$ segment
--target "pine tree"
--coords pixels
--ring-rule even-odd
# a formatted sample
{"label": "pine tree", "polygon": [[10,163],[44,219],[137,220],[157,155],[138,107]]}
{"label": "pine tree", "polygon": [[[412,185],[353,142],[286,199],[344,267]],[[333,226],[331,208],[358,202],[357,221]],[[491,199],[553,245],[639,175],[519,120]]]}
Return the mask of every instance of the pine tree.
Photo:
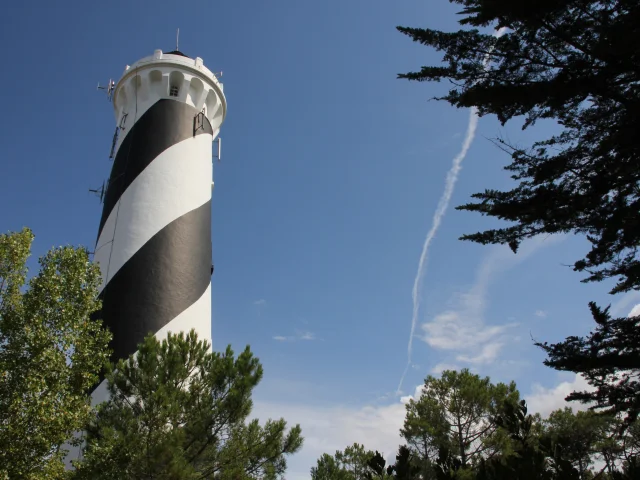
{"label": "pine tree", "polygon": [[423,393],[419,398],[410,400],[406,406],[406,417],[401,433],[412,453],[422,460],[421,465],[425,475],[429,475],[433,465],[438,463],[450,465],[459,464],[459,468],[464,470],[478,463],[480,459],[508,448],[508,440],[497,427],[496,418],[502,410],[505,401],[513,403],[519,401],[519,394],[514,383],[507,385],[500,383],[493,385],[488,377],[482,378],[464,369],[459,372],[455,371],[444,371],[440,379],[429,375],[425,380]]}
{"label": "pine tree", "polygon": [[[430,29],[398,27],[399,31],[416,41],[442,52],[444,65],[423,67],[419,72],[400,74],[400,78],[421,81],[450,80],[455,86],[442,99],[457,107],[475,107],[480,115],[495,114],[503,125],[517,117],[524,117],[524,129],[541,119],[554,119],[562,128],[559,134],[524,149],[501,143],[511,155],[512,163],[506,168],[519,185],[509,191],[488,190],[472,196],[480,201],[457,207],[513,222],[510,226],[467,235],[461,238],[484,244],[507,244],[515,251],[523,240],[540,234],[571,233],[585,234],[592,246],[588,254],[574,263],[574,269],[589,274],[585,281],[598,281],[611,277],[619,279],[613,293],[640,288],[640,259],[637,254],[640,241],[640,144],[636,136],[640,128],[640,31],[637,27],[640,16],[640,4],[635,0],[541,0],[526,2],[503,0],[449,0],[463,6],[461,24],[473,28],[450,33]],[[478,30],[490,26],[505,31],[501,37]]]}
{"label": "pine tree", "polygon": [[[515,253],[523,240],[542,234],[572,233],[585,235],[592,247],[586,255],[573,263],[574,270],[587,273],[584,282],[618,279],[611,294],[640,289],[640,143],[636,134],[640,129],[640,3],[636,0],[541,0],[526,2],[503,0],[449,0],[463,6],[461,23],[466,29],[451,33],[430,29],[398,27],[399,31],[420,43],[442,52],[444,65],[423,67],[419,72],[402,74],[398,77],[418,81],[451,81],[454,86],[442,99],[457,107],[475,107],[480,115],[494,114],[503,125],[516,118],[524,118],[524,129],[532,126],[540,119],[556,120],[561,132],[528,147],[516,147],[498,138],[497,144],[511,156],[511,164],[506,167],[518,185],[510,191],[487,190],[472,196],[479,201],[457,207],[512,222],[509,226],[465,235],[461,238],[483,244],[508,244]],[[574,392],[568,399],[594,402],[615,411],[628,411],[632,421],[640,409],[638,318],[611,319],[608,312],[591,303],[590,307],[598,329],[585,338],[572,336],[555,345],[539,344],[549,356],[545,364],[556,369],[582,373],[597,392]],[[501,29],[502,35],[493,35],[487,28]]]}
{"label": "pine tree", "polygon": [[318,460],[315,466],[311,468],[311,480],[368,480],[373,472],[377,471],[372,468],[370,464],[373,459],[377,458],[374,452],[366,449],[363,445],[355,443],[345,448],[344,451],[337,450],[333,456],[324,453]]}
{"label": "pine tree", "polygon": [[477,470],[477,480],[581,480],[579,473],[565,457],[564,445],[545,432],[541,431],[538,418],[527,413],[526,401],[522,400],[518,405],[511,402],[505,402],[504,407],[496,420],[500,428],[507,432],[511,440],[512,449],[507,453],[487,459],[483,459],[480,463]]}
{"label": "pine tree", "polygon": [[251,393],[263,376],[262,366],[247,347],[236,359],[230,347],[223,353],[211,352],[209,343],[199,339],[193,330],[188,334],[171,334],[161,342],[150,334],[141,345],[137,353],[126,360],[120,360],[107,376],[110,400],[101,406],[96,419],[88,428],[83,460],[76,464],[75,479],[168,479],[175,480],[218,479],[222,480],[275,479],[286,471],[286,456],[300,450],[303,441],[297,425],[288,431],[284,420],[269,420],[261,426],[257,419],[247,421],[252,408]]}
{"label": "pine tree", "polygon": [[574,413],[570,407],[553,411],[545,421],[546,433],[555,443],[562,444],[564,448],[564,457],[578,472],[581,479],[587,478],[595,458],[596,449],[599,442],[606,437],[607,428],[613,421],[612,417],[597,414],[591,411]]}
{"label": "pine tree", "polygon": [[582,374],[595,389],[594,391],[572,392],[566,399],[590,404],[592,408],[614,414],[627,412],[627,424],[635,421],[640,413],[640,381],[637,376],[640,371],[640,316],[611,319],[608,306],[604,310],[591,301],[590,306],[592,315],[597,325],[597,329],[586,337],[573,336],[557,344],[535,343],[547,353],[548,357],[543,363],[548,366],[558,370],[569,371]]}

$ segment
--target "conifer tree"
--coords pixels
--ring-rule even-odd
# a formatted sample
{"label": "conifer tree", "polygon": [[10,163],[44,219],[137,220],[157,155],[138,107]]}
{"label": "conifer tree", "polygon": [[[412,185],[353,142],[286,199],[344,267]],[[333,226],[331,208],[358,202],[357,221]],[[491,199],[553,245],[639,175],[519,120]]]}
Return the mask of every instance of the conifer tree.
{"label": "conifer tree", "polygon": [[88,428],[83,459],[76,463],[75,479],[117,479],[140,480],[149,478],[179,480],[213,479],[228,480],[262,479],[272,480],[281,476],[286,469],[286,456],[297,452],[302,446],[301,430],[297,425],[288,430],[284,419],[269,420],[262,426],[257,419],[249,420],[252,405],[251,393],[263,376],[262,366],[248,347],[236,358],[229,346],[224,353],[212,352],[209,343],[199,339],[193,330],[187,334],[170,334],[161,342],[150,334],[141,345],[137,353],[126,360],[120,360],[107,376],[110,399],[100,407],[97,417]]}
{"label": "conifer tree", "polygon": [[[460,23],[464,28],[454,33],[434,29],[398,27],[399,31],[420,43],[443,53],[442,64],[422,67],[419,71],[398,75],[402,79],[433,82],[449,80],[454,87],[440,99],[458,107],[475,107],[479,115],[495,115],[503,125],[515,119],[523,119],[523,128],[532,127],[538,120],[549,119],[558,123],[559,133],[528,146],[514,146],[499,138],[496,143],[512,157],[507,167],[517,185],[509,191],[490,189],[472,196],[477,201],[457,207],[510,222],[508,226],[465,235],[461,238],[483,244],[507,244],[515,253],[523,240],[543,234],[571,233],[584,235],[591,244],[590,250],[572,264],[575,271],[586,273],[585,282],[617,279],[611,294],[640,289],[640,140],[640,28],[640,3],[636,0],[541,0],[522,2],[507,0],[449,0],[462,6]],[[628,411],[632,421],[640,409],[640,356],[638,348],[638,317],[612,319],[607,310],[590,303],[597,330],[585,337],[570,337],[557,345],[538,344],[548,353],[547,366],[583,374],[598,391],[573,393],[568,399],[598,402],[599,406],[616,411]]]}
{"label": "conifer tree", "polygon": [[[640,143],[636,137],[640,127],[640,31],[637,27],[640,5],[636,0],[540,0],[533,2],[515,2],[508,0],[449,0],[463,6],[460,23],[469,28],[450,33],[431,29],[398,27],[399,31],[416,41],[443,53],[443,65],[426,66],[417,72],[399,74],[400,78],[419,81],[451,81],[454,86],[442,99],[457,107],[477,107],[479,115],[495,114],[503,125],[517,117],[524,117],[524,129],[541,119],[553,119],[559,123],[561,132],[526,149],[502,144],[510,152],[512,163],[506,168],[519,184],[510,191],[489,190],[472,196],[480,201],[457,207],[513,222],[509,226],[466,235],[461,238],[484,244],[507,244],[515,251],[523,240],[540,234],[583,233],[591,243],[591,252],[574,263],[574,270],[589,273],[585,281],[598,281],[611,277],[619,280],[612,292],[623,292],[640,287],[640,259],[637,254],[640,240]],[[488,31],[478,30],[487,27],[506,30],[499,38]]]}
{"label": "conifer tree", "polygon": [[609,307],[602,309],[592,301],[589,305],[597,326],[587,337],[572,336],[557,344],[535,343],[546,352],[548,357],[543,363],[548,366],[558,370],[580,373],[596,390],[573,392],[566,399],[588,404],[592,408],[612,414],[627,412],[627,425],[635,421],[640,413],[640,381],[638,377],[640,370],[640,316],[617,318],[612,318],[609,312]]}
{"label": "conifer tree", "polygon": [[508,440],[498,428],[496,421],[506,402],[516,403],[520,398],[514,382],[507,385],[500,383],[493,385],[488,377],[482,378],[465,369],[459,372],[447,370],[442,373],[441,378],[426,376],[423,393],[419,398],[410,400],[406,406],[406,415],[401,434],[406,441],[411,452],[421,460],[420,464],[425,476],[432,470],[431,466],[439,461],[449,464],[459,464],[460,469],[467,469],[478,463],[480,459],[494,454],[508,447]]}

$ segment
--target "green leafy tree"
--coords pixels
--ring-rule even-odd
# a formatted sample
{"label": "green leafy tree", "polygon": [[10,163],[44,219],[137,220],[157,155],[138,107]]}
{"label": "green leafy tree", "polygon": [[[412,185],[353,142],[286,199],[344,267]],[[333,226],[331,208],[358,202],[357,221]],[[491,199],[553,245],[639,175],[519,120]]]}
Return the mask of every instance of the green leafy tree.
{"label": "green leafy tree", "polygon": [[623,453],[625,460],[629,460],[633,458],[638,458],[640,461],[640,421],[635,421],[629,428],[625,430],[624,435],[622,440],[623,444]]}
{"label": "green leafy tree", "polygon": [[387,466],[384,458],[377,450],[373,457],[369,460],[368,464],[370,471],[367,475],[368,480],[416,480],[420,479],[425,480],[431,478],[420,473],[421,469],[414,461],[414,456],[409,449],[405,445],[401,445],[396,456],[396,460],[395,464]]}
{"label": "green leafy tree", "polygon": [[[511,156],[511,164],[506,167],[518,185],[509,191],[487,190],[472,196],[478,201],[457,207],[511,222],[508,226],[465,235],[461,238],[483,244],[508,244],[515,253],[522,240],[542,234],[573,233],[585,235],[592,248],[572,265],[575,271],[586,272],[585,282],[618,279],[612,293],[640,289],[640,144],[636,139],[640,126],[640,32],[637,27],[640,5],[636,0],[547,0],[516,2],[509,0],[449,0],[462,6],[460,23],[465,28],[454,33],[431,29],[398,27],[399,31],[420,43],[443,53],[441,64],[398,76],[410,80],[436,82],[447,79],[455,86],[440,99],[458,107],[475,107],[479,115],[495,115],[503,125],[517,118],[524,119],[524,129],[534,125],[540,119],[551,119],[559,125],[559,133],[527,147],[512,146],[500,138],[496,143]],[[549,367],[583,373],[598,392],[575,392],[568,399],[590,401],[617,411],[630,411],[630,422],[637,416],[640,400],[637,378],[640,362],[637,319],[612,319],[594,304],[590,306],[599,331],[585,338],[572,337],[547,349]],[[499,37],[482,28],[504,29]],[[618,369],[626,373],[617,377]]]}
{"label": "green leafy tree", "polygon": [[49,479],[62,478],[64,474],[64,445],[91,417],[92,411],[87,391],[97,380],[101,368],[107,363],[110,334],[96,321],[90,320],[90,315],[99,308],[97,293],[100,281],[98,268],[90,262],[86,249],[68,247],[54,248],[41,258],[39,272],[27,281],[27,264],[34,235],[26,228],[20,232],[0,235],[0,478],[21,479]]}
{"label": "green leafy tree", "polygon": [[547,429],[546,434],[555,442],[564,446],[564,458],[576,468],[579,474],[579,478],[583,480],[589,477],[590,467],[594,462],[599,444],[606,436],[608,427],[612,422],[611,418],[590,411],[574,413],[570,407],[564,408],[551,413],[545,422]]}
{"label": "green leafy tree", "polygon": [[262,377],[263,369],[248,347],[236,358],[230,347],[223,353],[211,352],[209,343],[198,339],[195,331],[170,335],[160,343],[152,334],[146,338],[135,355],[118,363],[107,376],[110,400],[101,406],[96,419],[88,428],[83,460],[76,463],[75,479],[218,479],[222,480],[275,479],[286,471],[286,456],[297,452],[302,446],[301,430],[297,425],[288,431],[285,420],[268,421],[262,426],[255,420],[247,421],[252,408],[251,393]]}
{"label": "green leafy tree", "polygon": [[608,425],[604,435],[598,441],[595,446],[596,458],[604,463],[603,474],[601,477],[605,480],[631,478],[640,478],[640,422],[637,421],[627,425],[623,418],[613,417]]}
{"label": "green leafy tree", "polygon": [[493,385],[488,377],[482,378],[464,369],[460,372],[452,371],[444,371],[440,379],[429,375],[425,380],[424,390],[420,398],[410,400],[406,407],[407,413],[401,434],[414,454],[426,456],[425,460],[432,465],[438,461],[447,462],[450,455],[459,461],[461,472],[458,476],[462,479],[463,472],[479,462],[481,458],[491,457],[504,449],[508,449],[508,438],[498,428],[496,421],[497,416],[501,411],[505,402],[516,403],[519,399],[519,394],[514,383],[507,385],[500,383]]}
{"label": "green leafy tree", "polygon": [[400,446],[398,453],[396,456],[396,462],[388,468],[388,474],[392,475],[394,480],[409,480],[420,479],[425,480],[429,477],[427,477],[421,473],[420,466],[416,464],[414,456],[411,453],[410,449],[405,446]]}
{"label": "green leafy tree", "polygon": [[369,462],[375,456],[374,452],[365,449],[365,447],[361,444],[355,443],[347,447],[342,451],[336,452],[335,458],[342,467],[349,475],[349,477],[355,480],[363,480],[367,478],[366,474],[369,470]]}
{"label": "green leafy tree", "polygon": [[350,478],[345,469],[343,469],[341,465],[334,456],[324,453],[317,461],[315,466],[311,468],[311,476],[312,480],[349,480]]}
{"label": "green leafy tree", "polygon": [[411,400],[406,406],[406,415],[401,434],[407,443],[408,450],[412,453],[412,462],[418,467],[420,472],[426,479],[434,475],[433,467],[439,456],[441,447],[449,447],[450,437],[449,432],[450,428],[445,409],[435,399],[424,397]]}
{"label": "green leafy tree", "polygon": [[375,470],[371,469],[370,464],[371,460],[376,457],[376,453],[366,449],[363,445],[355,443],[345,448],[343,452],[339,450],[332,456],[325,453],[318,460],[316,466],[311,468],[311,476],[312,480],[368,480],[370,476]]}
{"label": "green leafy tree", "polygon": [[343,452],[337,451],[334,457],[325,453],[319,458],[316,466],[311,469],[312,480],[350,480],[356,478],[370,480],[426,480],[431,477],[421,475],[419,466],[415,464],[412,452],[404,445],[400,446],[396,458],[395,464],[387,465],[383,456],[379,451],[374,452],[365,450],[363,446],[356,443]]}
{"label": "green leafy tree", "polygon": [[[540,415],[531,415],[527,413],[526,403],[523,399],[518,405],[507,401],[497,419],[499,428],[507,432],[511,440],[511,447],[507,455],[503,453],[481,461],[475,470],[475,480],[629,480],[637,478],[637,458],[632,455],[623,461],[621,470],[612,461],[598,471],[587,468],[604,448],[611,452],[616,451],[618,455],[624,448],[626,441],[617,434],[612,437],[611,433],[620,431],[614,427],[619,420],[606,415],[600,415],[589,412],[579,412],[575,414],[568,409],[553,412],[548,419],[541,421]],[[624,434],[629,435],[633,429],[633,424]],[[618,444],[611,450],[613,443]]]}
{"label": "green leafy tree", "polygon": [[565,459],[563,445],[557,442],[550,436],[545,434],[540,427],[539,416],[531,415],[527,413],[526,401],[522,400],[517,404],[510,402],[505,402],[504,407],[496,419],[499,427],[509,434],[511,442],[511,449],[507,455],[499,455],[486,459],[482,459],[478,465],[476,480],[579,480],[579,475],[570,462]]}

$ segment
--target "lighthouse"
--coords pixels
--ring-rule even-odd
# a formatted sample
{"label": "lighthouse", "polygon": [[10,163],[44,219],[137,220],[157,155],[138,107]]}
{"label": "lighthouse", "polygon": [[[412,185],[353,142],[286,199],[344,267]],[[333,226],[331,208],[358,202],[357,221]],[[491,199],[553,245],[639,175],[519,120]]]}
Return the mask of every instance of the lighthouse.
{"label": "lighthouse", "polygon": [[[191,58],[179,51],[163,52],[157,49],[152,55],[126,67],[121,79],[109,87],[114,109],[116,127],[110,154],[113,164],[103,197],[103,209],[99,225],[94,259],[99,265],[102,276],[101,292],[102,308],[98,315],[113,334],[112,347],[114,360],[126,358],[137,351],[137,345],[151,332],[161,341],[170,332],[196,330],[200,339],[211,341],[211,276],[213,272],[211,232],[211,203],[213,184],[213,143],[225,118],[227,106],[222,83],[203,63],[201,58]],[[98,391],[93,396],[103,397]],[[97,390],[105,391],[102,384]]]}
{"label": "lighthouse", "polygon": [[[191,58],[177,50],[165,53],[158,49],[152,55],[126,67],[121,79],[106,86],[113,103],[116,126],[109,155],[113,162],[109,178],[102,190],[103,207],[93,258],[101,270],[102,282],[99,295],[103,307],[95,314],[113,334],[111,345],[113,362],[133,355],[145,337],[152,332],[161,341],[170,333],[196,331],[199,338],[211,342],[211,276],[213,272],[211,230],[211,202],[213,186],[213,143],[225,118],[227,106],[222,83],[203,63],[202,57]],[[92,405],[108,400],[107,380],[102,380],[92,391]],[[71,461],[80,457],[81,447],[67,445],[66,466],[71,469]],[[216,157],[220,157],[219,139]]]}

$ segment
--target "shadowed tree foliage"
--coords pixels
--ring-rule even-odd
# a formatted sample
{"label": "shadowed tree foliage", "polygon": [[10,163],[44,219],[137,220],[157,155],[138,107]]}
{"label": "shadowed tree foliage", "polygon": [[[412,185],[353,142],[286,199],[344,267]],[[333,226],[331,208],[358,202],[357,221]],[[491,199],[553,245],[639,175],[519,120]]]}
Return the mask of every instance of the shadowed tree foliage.
{"label": "shadowed tree foliage", "polygon": [[540,430],[537,418],[527,414],[526,402],[523,400],[515,406],[512,402],[505,403],[504,408],[497,421],[498,425],[509,433],[513,450],[507,455],[484,460],[480,463],[476,479],[481,480],[581,480],[579,473],[564,456],[563,445],[555,440],[550,436]]}
{"label": "shadowed tree foliage", "polygon": [[[486,190],[473,196],[477,201],[457,208],[509,221],[509,226],[466,235],[461,238],[483,244],[508,244],[515,253],[523,240],[542,234],[575,233],[584,235],[592,246],[588,254],[574,263],[574,270],[588,274],[583,282],[617,279],[611,294],[640,289],[640,141],[640,28],[640,3],[636,0],[545,0],[521,2],[506,0],[449,0],[462,7],[460,24],[466,28],[452,33],[431,29],[398,27],[399,31],[420,43],[443,53],[443,63],[398,77],[418,81],[449,81],[455,86],[441,99],[457,107],[475,107],[480,115],[495,114],[503,125],[519,116],[525,129],[541,119],[555,120],[560,133],[523,148],[497,139],[497,144],[512,157],[507,168],[518,185],[510,191]],[[550,356],[545,363],[552,368],[584,374],[596,392],[574,392],[568,399],[592,402],[614,411],[628,411],[630,420],[636,418],[640,405],[638,378],[640,364],[638,318],[610,319],[609,314],[592,303],[591,310],[598,329],[586,338],[570,337],[556,345],[539,344]],[[492,34],[487,28],[501,29],[502,36]]]}
{"label": "shadowed tree foliage", "polygon": [[[442,441],[436,448],[436,454],[429,461],[429,468],[425,469],[421,452],[409,444],[400,446],[393,465],[387,465],[382,453],[369,451],[362,445],[354,444],[356,454],[348,455],[352,460],[357,459],[358,468],[344,469],[343,452],[337,452],[335,456],[324,454],[312,470],[313,480],[351,480],[355,479],[378,480],[635,480],[640,477],[640,423],[636,421],[623,430],[619,428],[623,421],[621,415],[613,416],[588,411],[575,413],[567,408],[554,411],[544,420],[539,413],[529,414],[525,401],[509,396],[500,395],[501,405],[492,407],[495,413],[491,418],[492,429],[501,440],[488,449],[467,460],[465,465],[453,442]],[[462,416],[458,421],[473,431],[473,423],[465,421]],[[405,424],[412,418],[412,408],[407,408]],[[443,378],[454,378],[451,374],[444,372]],[[453,411],[463,414],[469,407]]]}
{"label": "shadowed tree foliage", "polygon": [[366,477],[370,480],[412,480],[421,478],[425,479],[430,478],[421,473],[421,468],[413,462],[415,458],[407,447],[403,445],[399,447],[395,464],[390,465],[385,468],[386,462],[383,456],[377,450],[373,457],[369,460],[368,465],[370,470]]}
{"label": "shadowed tree foliage", "polygon": [[83,460],[76,463],[75,479],[158,479],[185,480],[208,479],[231,480],[259,479],[272,480],[280,477],[286,470],[285,456],[297,452],[302,444],[300,427],[296,426],[287,431],[285,420],[268,421],[262,426],[255,420],[247,421],[252,408],[251,393],[262,377],[262,367],[247,347],[236,359],[230,347],[223,353],[211,352],[209,343],[199,339],[193,330],[188,334],[170,334],[162,343],[150,334],[141,345],[138,352],[126,361],[121,360],[107,376],[111,399],[100,407],[96,420],[89,426]]}
{"label": "shadowed tree foliage", "polygon": [[[640,127],[640,31],[637,27],[640,16],[640,4],[635,0],[540,0],[533,2],[516,2],[508,0],[449,0],[462,6],[460,24],[471,28],[451,33],[430,29],[398,27],[399,31],[416,41],[443,52],[443,65],[422,67],[419,72],[400,74],[400,78],[421,81],[450,80],[454,86],[442,99],[457,107],[476,107],[480,115],[495,114],[503,125],[516,117],[524,117],[524,129],[540,119],[554,119],[562,129],[559,134],[534,144],[529,148],[520,148],[501,142],[502,147],[511,154],[512,163],[506,168],[519,185],[509,191],[487,190],[472,196],[480,201],[457,207],[513,222],[507,227],[466,235],[461,238],[484,244],[507,244],[515,251],[524,239],[538,235],[570,232],[585,234],[592,247],[585,257],[575,262],[574,270],[589,273],[585,281],[598,281],[611,277],[619,279],[612,292],[621,292],[640,287],[640,260],[637,254],[640,241],[640,143],[636,137]],[[480,31],[480,27],[505,28],[501,38]]]}
{"label": "shadowed tree foliage", "polygon": [[90,315],[100,307],[97,295],[100,280],[98,268],[90,263],[86,249],[68,247],[54,248],[39,260],[40,270],[27,282],[27,260],[31,254],[32,232],[26,228],[19,232],[0,236],[0,479],[58,479],[64,476],[64,445],[90,418],[92,411],[87,391],[97,381],[100,370],[107,363],[110,334],[97,322],[90,319]]}
{"label": "shadowed tree foliage", "polygon": [[[513,442],[514,449],[508,456],[496,457],[482,462],[477,472],[476,480],[629,480],[637,478],[638,473],[637,454],[625,445],[626,441],[619,436],[611,437],[609,427],[616,422],[613,417],[586,412],[579,412],[575,414],[568,408],[553,412],[545,422],[547,428],[540,428],[539,418],[528,414],[525,400],[515,407],[512,403],[506,404],[498,421],[499,425],[507,431]],[[603,447],[611,452],[614,442],[616,453],[622,460],[622,469],[617,468],[613,463],[606,462],[603,468],[595,469],[587,467],[596,459],[603,459],[598,456]],[[622,451],[627,451],[625,455],[619,456]]]}
{"label": "shadowed tree foliage", "polygon": [[591,301],[590,309],[598,327],[585,338],[573,336],[558,344],[535,343],[547,353],[548,357],[544,362],[547,366],[560,370],[581,373],[596,390],[592,391],[573,392],[566,399],[592,404],[592,408],[596,408],[613,414],[626,412],[628,423],[635,421],[640,411],[640,381],[638,377],[640,370],[640,316],[611,319],[608,307],[604,310]]}
{"label": "shadowed tree foliage", "polygon": [[600,442],[606,438],[609,425],[614,422],[611,417],[596,414],[590,411],[586,412],[581,411],[574,413],[570,407],[564,408],[551,413],[545,422],[547,436],[557,444],[564,445],[564,457],[578,472],[581,479],[586,478],[590,467],[593,463]]}

